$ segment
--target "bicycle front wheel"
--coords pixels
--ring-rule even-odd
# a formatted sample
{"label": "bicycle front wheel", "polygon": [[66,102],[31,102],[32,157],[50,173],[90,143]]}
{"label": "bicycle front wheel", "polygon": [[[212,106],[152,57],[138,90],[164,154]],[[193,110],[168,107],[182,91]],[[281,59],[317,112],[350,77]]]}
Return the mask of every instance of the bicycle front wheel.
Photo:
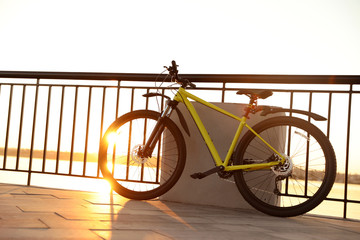
{"label": "bicycle front wheel", "polygon": [[[286,156],[287,160],[283,165],[265,169],[259,169],[255,171],[245,170],[235,172],[234,175],[236,184],[240,192],[248,203],[258,210],[270,215],[285,217],[300,215],[306,213],[314,208],[324,200],[330,191],[334,182],[336,174],[336,161],[334,151],[327,137],[316,127],[312,124],[304,120],[298,118],[281,116],[268,119],[257,124],[253,128],[261,137],[281,154]],[[236,155],[235,164],[243,164],[262,163],[279,160],[279,156],[262,141],[249,130],[242,139],[237,150]]]}
{"label": "bicycle front wheel", "polygon": [[150,157],[142,157],[137,154],[140,148],[144,146],[160,116],[160,113],[147,110],[141,110],[128,113],[115,120],[106,131],[100,143],[99,154],[99,165],[104,178],[110,182],[113,190],[123,196],[131,199],[142,200],[155,198],[165,193],[177,182],[184,168],[186,155],[186,149],[184,139],[179,129],[174,122],[167,118],[164,119],[164,129]]}

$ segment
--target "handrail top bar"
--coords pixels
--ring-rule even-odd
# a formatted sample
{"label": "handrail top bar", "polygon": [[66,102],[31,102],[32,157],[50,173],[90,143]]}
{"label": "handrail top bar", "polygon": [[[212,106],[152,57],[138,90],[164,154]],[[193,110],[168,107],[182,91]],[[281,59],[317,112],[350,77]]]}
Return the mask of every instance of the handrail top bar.
{"label": "handrail top bar", "polygon": [[[186,78],[193,82],[216,82],[239,83],[275,83],[298,84],[360,84],[360,75],[279,75],[257,74],[180,74],[181,78]],[[135,81],[163,81],[167,75],[165,74],[129,73],[111,73],[89,72],[46,72],[24,71],[0,71],[0,78],[24,78],[47,79],[62,79],[85,80],[112,80]]]}

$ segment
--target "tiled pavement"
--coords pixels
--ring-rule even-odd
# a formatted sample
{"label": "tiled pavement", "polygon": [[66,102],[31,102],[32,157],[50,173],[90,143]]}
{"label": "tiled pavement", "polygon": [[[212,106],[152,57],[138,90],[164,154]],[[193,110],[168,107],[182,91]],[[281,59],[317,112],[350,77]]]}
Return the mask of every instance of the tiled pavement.
{"label": "tiled pavement", "polygon": [[148,239],[233,239],[302,239],[360,239],[360,222],[305,216],[289,218],[280,218],[267,216],[252,210],[244,210],[185,204],[155,200],[151,201],[138,201],[128,200],[117,195],[92,192],[85,192],[32,187],[4,184],[0,184],[0,239]]}

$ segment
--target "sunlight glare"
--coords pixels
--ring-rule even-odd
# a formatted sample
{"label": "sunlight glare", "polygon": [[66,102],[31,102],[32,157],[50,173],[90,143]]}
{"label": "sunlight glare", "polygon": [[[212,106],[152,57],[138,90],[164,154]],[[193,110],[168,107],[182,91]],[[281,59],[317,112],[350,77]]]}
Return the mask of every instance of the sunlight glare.
{"label": "sunlight glare", "polygon": [[107,162],[107,167],[110,172],[112,172],[113,166],[112,162],[110,161]]}
{"label": "sunlight glare", "polygon": [[118,133],[114,132],[110,132],[112,133],[109,133],[107,137],[107,141],[110,146],[114,144],[115,144],[117,136],[118,136]]}
{"label": "sunlight glare", "polygon": [[155,202],[151,202],[150,200],[149,204],[157,208],[161,211],[182,224],[188,227],[189,228],[194,230],[194,227],[193,227],[185,220],[176,213],[164,203],[160,201]]}
{"label": "sunlight glare", "polygon": [[103,179],[102,178],[100,182],[99,180],[94,186],[95,191],[101,193],[111,193],[112,190],[111,185],[109,182]]}

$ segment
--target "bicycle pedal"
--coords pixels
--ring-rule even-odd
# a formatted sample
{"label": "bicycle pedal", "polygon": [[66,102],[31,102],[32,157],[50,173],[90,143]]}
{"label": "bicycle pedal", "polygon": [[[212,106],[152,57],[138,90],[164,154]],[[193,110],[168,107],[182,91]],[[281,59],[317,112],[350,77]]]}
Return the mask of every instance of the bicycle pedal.
{"label": "bicycle pedal", "polygon": [[200,172],[196,173],[189,175],[194,179],[201,179],[205,177],[206,177],[206,175]]}
{"label": "bicycle pedal", "polygon": [[195,179],[201,179],[215,173],[220,171],[224,169],[224,167],[222,166],[218,166],[216,167],[215,167],[207,171],[202,173],[202,172],[195,173],[191,175],[190,176]]}

